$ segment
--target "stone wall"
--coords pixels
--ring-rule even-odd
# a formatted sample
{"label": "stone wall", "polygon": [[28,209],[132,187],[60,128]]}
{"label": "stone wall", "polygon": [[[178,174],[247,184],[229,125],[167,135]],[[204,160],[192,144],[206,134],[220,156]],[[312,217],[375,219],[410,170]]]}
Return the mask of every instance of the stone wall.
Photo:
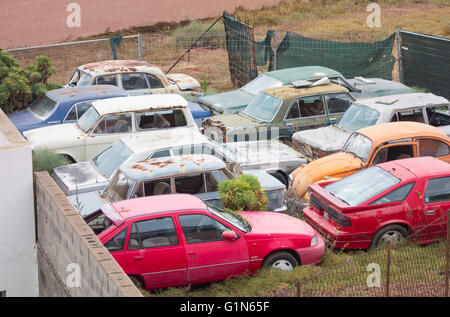
{"label": "stone wall", "polygon": [[37,230],[37,249],[39,269],[39,296],[109,296],[118,297],[129,296],[134,297],[142,295],[85,222],[47,172],[34,173],[35,185],[35,195]]}

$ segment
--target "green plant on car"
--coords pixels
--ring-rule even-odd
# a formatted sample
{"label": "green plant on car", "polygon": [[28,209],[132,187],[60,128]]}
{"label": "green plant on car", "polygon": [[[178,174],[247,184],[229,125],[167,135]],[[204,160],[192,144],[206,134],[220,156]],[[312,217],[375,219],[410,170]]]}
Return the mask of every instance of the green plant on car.
{"label": "green plant on car", "polygon": [[223,206],[226,210],[234,212],[246,210],[248,211],[261,210],[267,210],[268,198],[258,180],[255,176],[244,174],[235,179],[232,179],[221,182],[218,187],[220,196]]}

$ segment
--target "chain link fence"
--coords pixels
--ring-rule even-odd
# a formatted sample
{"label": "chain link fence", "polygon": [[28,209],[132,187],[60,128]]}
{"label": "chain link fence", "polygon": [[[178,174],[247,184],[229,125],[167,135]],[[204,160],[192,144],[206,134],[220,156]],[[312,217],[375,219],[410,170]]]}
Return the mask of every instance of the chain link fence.
{"label": "chain link fence", "polygon": [[377,248],[366,251],[343,251],[327,249],[327,252],[342,252],[348,260],[328,268],[312,276],[298,281],[277,291],[271,292],[271,296],[324,297],[385,297],[390,296],[413,297],[437,297],[448,296],[449,278],[449,241],[447,230],[450,211],[432,221],[424,221],[423,225],[419,225],[412,229],[412,233],[399,243],[391,242]]}

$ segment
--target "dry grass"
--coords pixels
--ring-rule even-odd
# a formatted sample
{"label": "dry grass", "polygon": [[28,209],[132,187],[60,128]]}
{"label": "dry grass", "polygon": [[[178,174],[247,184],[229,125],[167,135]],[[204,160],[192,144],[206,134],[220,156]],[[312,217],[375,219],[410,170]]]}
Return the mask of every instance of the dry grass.
{"label": "dry grass", "polygon": [[[381,5],[381,28],[369,28],[366,24],[367,13],[366,8],[367,4],[374,1],[362,0],[299,0],[284,2],[272,7],[265,7],[259,10],[248,10],[238,7],[234,16],[254,26],[256,40],[263,39],[268,29],[277,29],[279,42],[283,39],[283,31],[290,31],[320,39],[342,41],[371,41],[384,39],[398,28],[445,37],[450,36],[450,3],[446,0],[381,0],[375,1]],[[57,69],[57,74],[50,79],[64,85],[78,65],[90,62],[113,58],[108,41],[96,43],[16,52],[12,54],[23,66],[32,64],[36,55],[48,55]],[[172,71],[189,74],[200,81],[207,80],[209,88],[215,91],[225,91],[233,88],[230,79],[228,67],[228,57],[225,48],[211,49],[198,48],[191,51]],[[103,37],[120,34],[128,35],[140,32],[152,32],[144,35],[143,59],[160,67],[165,71],[184,53],[185,49],[173,41],[173,33],[188,23],[184,21],[180,23],[162,23],[154,26],[135,28],[96,36]],[[138,59],[137,39],[124,39],[117,50],[120,59]],[[202,20],[206,28],[215,18]],[[260,72],[267,71],[267,67],[259,67]],[[185,41],[191,41],[192,34],[190,34]]]}

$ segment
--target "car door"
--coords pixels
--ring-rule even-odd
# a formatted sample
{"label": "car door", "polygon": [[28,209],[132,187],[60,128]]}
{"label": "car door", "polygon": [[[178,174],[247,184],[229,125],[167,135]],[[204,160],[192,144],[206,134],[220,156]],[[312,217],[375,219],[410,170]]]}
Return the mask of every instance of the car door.
{"label": "car door", "polygon": [[132,123],[132,113],[120,113],[116,114],[106,115],[101,118],[88,136],[86,136],[85,143],[85,150],[86,156],[85,160],[90,160],[117,140],[123,137],[131,134],[134,130]]}
{"label": "car door", "polygon": [[229,179],[219,170],[216,170],[205,173],[201,176],[203,177],[203,182],[202,187],[200,191],[196,193],[196,196],[214,206],[218,208],[223,208],[219,195],[218,184],[223,181]]}
{"label": "car door", "polygon": [[132,223],[125,253],[129,272],[128,274],[140,275],[145,281],[147,288],[157,288],[182,285],[187,283],[187,265],[185,249],[179,234],[176,229],[174,221],[172,216],[160,216],[154,215],[149,218],[137,220]]}
{"label": "car door", "polygon": [[223,232],[230,229],[229,227],[211,216],[203,213],[191,213],[178,216],[178,220],[183,233],[183,240],[185,244],[188,271],[187,272],[187,279],[189,283],[200,283],[221,280],[244,273],[249,267],[249,254],[247,244],[244,237],[241,233],[234,231],[238,234],[238,238],[234,240],[224,240],[222,237]]}
{"label": "car door", "polygon": [[446,217],[447,211],[450,207],[450,176],[440,177],[432,178],[427,181],[423,198],[423,212],[425,221],[424,226],[423,234],[421,234],[425,242],[444,237],[446,236],[446,225],[447,221]]}
{"label": "car door", "polygon": [[113,232],[107,237],[106,236],[104,244],[105,248],[109,251],[116,261],[122,268],[127,274],[128,268],[127,261],[125,253],[125,243],[127,239],[129,228],[127,224],[121,227]]}
{"label": "car door", "polygon": [[324,101],[322,95],[317,95],[313,96],[303,97],[294,100],[288,108],[283,121],[283,126],[280,130],[280,136],[291,135],[299,130],[312,129],[317,128],[321,126],[326,125],[328,121],[325,112]]}
{"label": "car door", "polygon": [[401,140],[403,141],[397,140],[392,142],[375,149],[371,157],[372,158],[370,162],[367,167],[386,162],[394,160],[407,158],[412,157],[417,157],[417,144],[410,139],[406,140]]}
{"label": "car door", "polygon": [[330,125],[335,123],[341,118],[344,113],[350,106],[352,100],[354,99],[347,93],[338,93],[334,94],[324,95],[325,105],[328,123]]}

